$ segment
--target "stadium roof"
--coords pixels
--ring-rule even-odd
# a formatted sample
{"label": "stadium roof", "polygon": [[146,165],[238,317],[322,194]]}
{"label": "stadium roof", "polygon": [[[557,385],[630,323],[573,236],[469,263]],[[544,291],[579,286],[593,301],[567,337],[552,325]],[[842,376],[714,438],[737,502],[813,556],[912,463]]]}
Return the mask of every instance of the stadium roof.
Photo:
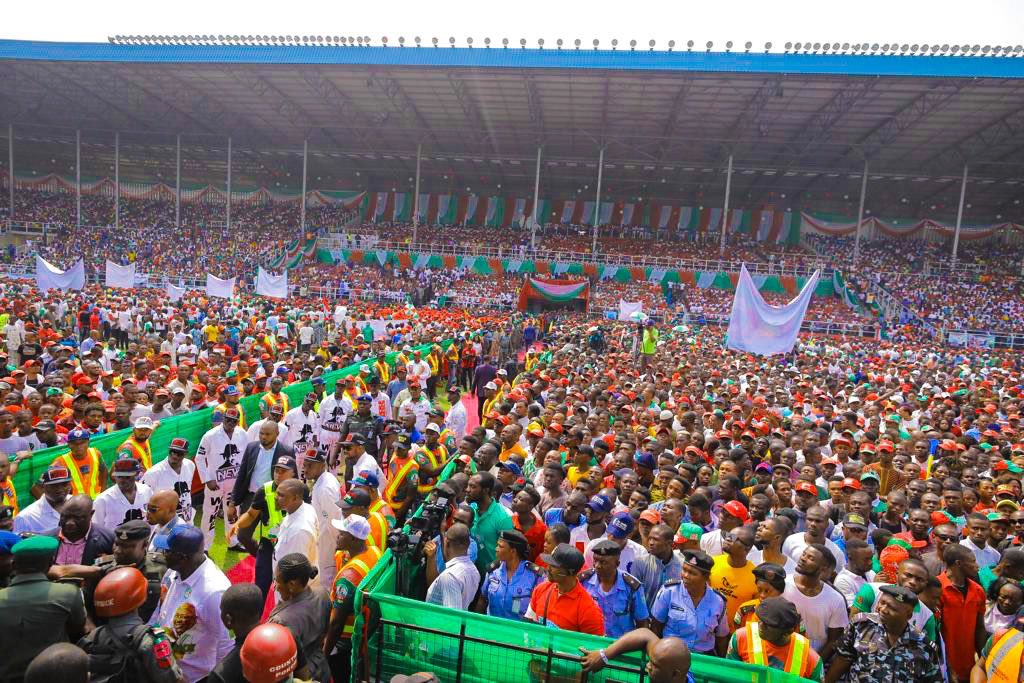
{"label": "stadium roof", "polygon": [[82,129],[90,156],[109,162],[112,131],[121,131],[122,177],[173,177],[174,135],[182,133],[190,174],[223,177],[226,136],[233,136],[233,173],[261,182],[284,179],[274,168],[287,167],[292,182],[304,138],[311,145],[310,174],[339,189],[410,189],[418,143],[423,146],[423,192],[471,191],[532,196],[537,146],[542,145],[542,195],[593,199],[599,148],[605,148],[605,198],[650,197],[692,205],[721,202],[727,156],[734,155],[733,205],[769,204],[855,212],[864,158],[870,161],[868,204],[875,214],[946,217],[955,209],[963,165],[970,165],[968,221],[1024,218],[1024,162],[1024,59],[1006,56],[930,56],[496,48],[86,44],[0,41],[0,122],[15,123],[16,168],[64,160],[75,129]]}

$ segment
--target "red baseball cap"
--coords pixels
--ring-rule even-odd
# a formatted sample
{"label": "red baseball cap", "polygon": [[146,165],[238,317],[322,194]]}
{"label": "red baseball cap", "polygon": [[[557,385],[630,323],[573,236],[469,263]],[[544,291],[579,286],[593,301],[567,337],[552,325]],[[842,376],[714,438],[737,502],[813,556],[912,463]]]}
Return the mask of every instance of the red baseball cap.
{"label": "red baseball cap", "polygon": [[747,507],[740,502],[735,500],[731,500],[723,505],[722,510],[745,523],[749,520],[749,515]]}
{"label": "red baseball cap", "polygon": [[805,492],[810,493],[816,496],[818,495],[817,487],[813,484],[804,480],[800,480],[795,483],[793,489],[798,492]]}
{"label": "red baseball cap", "polygon": [[843,479],[842,483],[841,488],[851,488],[855,490],[862,490],[862,486],[860,481],[856,479],[847,477]]}

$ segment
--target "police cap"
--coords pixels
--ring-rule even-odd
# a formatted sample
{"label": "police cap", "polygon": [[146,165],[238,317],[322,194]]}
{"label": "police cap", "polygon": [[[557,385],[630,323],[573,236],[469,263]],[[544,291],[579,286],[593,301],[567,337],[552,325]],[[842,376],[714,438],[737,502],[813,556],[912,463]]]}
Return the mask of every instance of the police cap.
{"label": "police cap", "polygon": [[756,614],[759,620],[766,626],[783,630],[794,630],[800,622],[800,615],[792,602],[782,597],[773,597],[762,600],[756,608]]}
{"label": "police cap", "polygon": [[32,560],[52,558],[56,553],[59,547],[59,543],[56,537],[37,535],[20,541],[11,547],[11,554],[16,557]]}
{"label": "police cap", "polygon": [[898,602],[915,607],[919,601],[917,595],[912,591],[906,587],[895,585],[884,585],[879,588],[882,593],[891,597]]}
{"label": "police cap", "polygon": [[115,530],[115,536],[117,541],[132,541],[145,539],[149,538],[152,531],[149,525],[144,520],[133,520],[120,524]]}
{"label": "police cap", "polygon": [[621,547],[613,541],[609,539],[601,539],[592,548],[592,554],[596,556],[619,556],[621,552]]}
{"label": "police cap", "polygon": [[700,570],[710,575],[714,563],[711,557],[706,553],[702,551],[697,551],[687,550],[683,552],[684,563]]}

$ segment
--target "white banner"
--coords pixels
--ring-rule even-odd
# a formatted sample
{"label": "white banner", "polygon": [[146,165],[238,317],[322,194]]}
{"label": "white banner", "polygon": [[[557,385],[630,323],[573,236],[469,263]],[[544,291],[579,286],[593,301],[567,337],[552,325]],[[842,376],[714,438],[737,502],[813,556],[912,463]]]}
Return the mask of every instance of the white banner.
{"label": "white banner", "polygon": [[177,302],[181,300],[187,291],[185,287],[176,286],[168,281],[166,284],[166,293],[171,302]]}
{"label": "white banner", "polygon": [[625,321],[637,321],[638,317],[643,315],[643,306],[642,302],[628,302],[620,299],[619,304],[618,320]]}
{"label": "white banner", "polygon": [[125,267],[109,260],[106,260],[105,267],[105,286],[115,288],[135,288],[136,266],[135,262]]}
{"label": "white banner", "polygon": [[69,290],[67,289],[80,290],[85,288],[85,273],[83,260],[79,259],[73,266],[66,271],[60,270],[37,255],[35,259],[36,265],[36,281],[38,289],[44,293],[50,289]]}
{"label": "white banner", "polygon": [[278,275],[267,271],[261,266],[258,269],[258,273],[256,285],[256,294],[273,298],[285,299],[288,295],[288,284],[287,269]]}
{"label": "white banner", "polygon": [[799,330],[814,292],[820,274],[817,270],[808,280],[801,292],[789,303],[779,307],[768,305],[759,293],[744,264],[741,270],[730,317],[726,344],[728,348],[763,355],[770,355],[790,352],[795,344]]}
{"label": "white banner", "polygon": [[229,299],[233,297],[235,282],[235,278],[225,279],[221,279],[208,273],[206,283],[206,292],[207,296],[225,298]]}

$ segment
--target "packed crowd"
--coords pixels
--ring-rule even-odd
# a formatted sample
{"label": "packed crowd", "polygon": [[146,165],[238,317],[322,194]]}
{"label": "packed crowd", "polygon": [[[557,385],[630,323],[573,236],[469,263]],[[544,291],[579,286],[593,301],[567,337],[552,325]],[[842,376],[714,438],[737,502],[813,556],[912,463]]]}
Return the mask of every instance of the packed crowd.
{"label": "packed crowd", "polygon": [[612,280],[601,280],[596,283],[592,290],[590,306],[591,310],[599,313],[618,312],[620,301],[627,302],[638,302],[642,304],[642,309],[645,314],[663,316],[668,313],[670,309],[662,290],[661,285],[645,281],[633,281],[626,283],[619,282]]}
{"label": "packed crowd", "polygon": [[[1024,630],[1024,524],[1020,414],[1024,383],[1019,355],[805,335],[790,354],[768,360],[722,349],[722,331],[612,322],[597,326],[575,313],[534,317],[461,308],[439,310],[299,296],[280,303],[247,296],[221,301],[193,293],[173,304],[158,290],[38,294],[29,283],[5,282],[1,322],[8,374],[0,384],[0,631],[0,680],[84,682],[88,672],[134,681],[345,681],[367,664],[351,647],[355,593],[384,554],[385,540],[425,502],[445,501],[438,535],[417,545],[427,570],[404,593],[440,610],[465,610],[615,639],[602,649],[584,649],[581,667],[595,672],[629,650],[646,650],[654,683],[686,681],[692,652],[778,668],[818,681],[1018,681]],[[175,415],[210,409],[212,425],[196,443],[177,437],[158,453],[151,438]],[[222,538],[253,556],[248,580],[230,579],[206,552]],[[125,439],[111,459],[90,446],[93,437],[119,431]],[[16,471],[39,464],[42,473],[30,490],[14,490]],[[260,393],[258,421],[238,408],[241,398]],[[332,386],[323,376],[350,363],[359,371]],[[311,388],[293,403],[281,389],[302,380]],[[439,665],[424,651],[422,669]]]}
{"label": "packed crowd", "polygon": [[[722,320],[729,317],[735,293],[727,290],[680,285],[672,288],[672,295],[679,308],[694,320]],[[805,321],[848,325],[866,324],[872,319],[859,314],[836,297],[822,297],[814,296],[805,316]],[[761,292],[767,304],[778,306],[784,305],[792,299],[792,295],[769,292]]]}

